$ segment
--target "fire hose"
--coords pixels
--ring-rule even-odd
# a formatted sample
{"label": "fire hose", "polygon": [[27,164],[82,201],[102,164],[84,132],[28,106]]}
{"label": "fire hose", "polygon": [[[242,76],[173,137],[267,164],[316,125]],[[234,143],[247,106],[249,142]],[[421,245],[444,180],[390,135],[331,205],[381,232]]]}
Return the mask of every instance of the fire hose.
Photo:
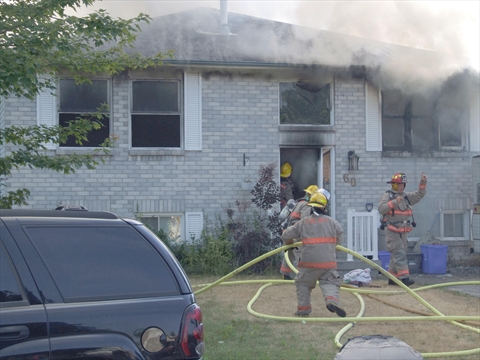
{"label": "fire hose", "polygon": [[[363,317],[365,310],[365,304],[360,294],[398,294],[399,290],[393,291],[371,290],[364,288],[356,288],[343,284],[341,290],[352,293],[360,303],[360,310],[356,317],[332,318],[314,318],[284,317],[258,313],[251,308],[255,302],[260,296],[264,289],[275,284],[286,283],[293,283],[293,280],[277,280],[273,279],[236,281],[232,282],[227,282],[227,280],[255,264],[265,259],[290,248],[302,246],[301,241],[293,244],[283,246],[273,250],[254,259],[212,283],[197,285],[202,288],[198,290],[193,294],[198,295],[218,285],[250,284],[254,283],[263,284],[247,305],[247,311],[254,316],[269,319],[281,321],[302,322],[345,322],[348,324],[338,332],[334,339],[336,347],[340,348],[344,345],[340,343],[340,338],[358,322],[376,322],[380,321],[384,322],[395,321],[446,321],[461,328],[480,333],[480,329],[460,322],[473,321],[480,321],[480,316],[446,316],[436,309],[416,293],[419,291],[435,287],[462,285],[479,285],[480,281],[468,281],[433,285],[420,288],[413,290],[406,286],[399,280],[391,275],[380,266],[356,252],[341,246],[337,245],[336,249],[345,252],[363,261],[386,276],[430,310],[434,314],[427,316],[407,316],[385,317]],[[448,352],[430,353],[422,353],[423,358],[430,358],[446,356],[464,356],[480,353],[480,348]],[[285,256],[286,262],[296,274],[298,271],[292,264],[286,254]]]}

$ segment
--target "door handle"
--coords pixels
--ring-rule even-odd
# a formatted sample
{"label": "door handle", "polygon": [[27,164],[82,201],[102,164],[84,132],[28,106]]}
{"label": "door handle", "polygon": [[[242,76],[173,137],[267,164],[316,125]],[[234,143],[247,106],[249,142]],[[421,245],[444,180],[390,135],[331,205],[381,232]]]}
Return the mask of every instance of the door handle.
{"label": "door handle", "polygon": [[29,335],[29,328],[26,326],[22,325],[18,325],[16,326],[8,326],[0,327],[0,341],[18,340],[21,339],[27,338]]}

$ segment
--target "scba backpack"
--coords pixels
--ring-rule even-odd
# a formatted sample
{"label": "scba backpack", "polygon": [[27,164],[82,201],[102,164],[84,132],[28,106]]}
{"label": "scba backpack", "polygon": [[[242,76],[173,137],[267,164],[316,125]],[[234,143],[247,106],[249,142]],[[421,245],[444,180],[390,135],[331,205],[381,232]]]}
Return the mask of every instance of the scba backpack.
{"label": "scba backpack", "polygon": [[366,287],[370,285],[372,281],[370,273],[371,269],[367,268],[365,269],[359,269],[353,270],[345,274],[343,280],[344,283],[354,285],[360,287]]}

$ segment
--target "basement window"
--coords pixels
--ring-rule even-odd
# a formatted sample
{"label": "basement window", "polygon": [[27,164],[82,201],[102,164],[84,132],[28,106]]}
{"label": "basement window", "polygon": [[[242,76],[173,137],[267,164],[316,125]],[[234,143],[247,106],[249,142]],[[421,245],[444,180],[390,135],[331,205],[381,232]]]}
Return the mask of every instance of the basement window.
{"label": "basement window", "polygon": [[131,142],[132,148],[180,148],[182,143],[182,135],[183,126],[182,122],[181,101],[180,91],[181,91],[180,80],[138,80],[132,82],[131,128]]}
{"label": "basement window", "polygon": [[330,84],[326,83],[315,83],[300,81],[298,82],[280,82],[279,86],[280,94],[280,124],[285,125],[331,125],[331,97]]}
{"label": "basement window", "polygon": [[143,215],[138,219],[151,230],[157,234],[162,240],[166,240],[169,242],[180,242],[184,238],[182,230],[184,228],[183,223],[183,214],[141,214]]}
{"label": "basement window", "polygon": [[60,144],[61,147],[99,147],[110,135],[110,114],[108,109],[110,104],[109,89],[110,85],[108,80],[104,79],[92,79],[91,83],[86,83],[76,84],[74,79],[61,79],[59,83],[59,108],[58,113],[59,125],[66,127],[70,121],[75,120],[80,117],[93,120],[92,113],[102,113],[102,119],[94,118],[103,125],[100,129],[91,131],[87,136],[87,140],[80,144],[78,144],[73,136],[70,136],[64,144]]}
{"label": "basement window", "polygon": [[468,228],[469,230],[469,213],[461,210],[444,210],[440,219],[441,221],[441,235],[442,240],[467,240],[469,237]]}

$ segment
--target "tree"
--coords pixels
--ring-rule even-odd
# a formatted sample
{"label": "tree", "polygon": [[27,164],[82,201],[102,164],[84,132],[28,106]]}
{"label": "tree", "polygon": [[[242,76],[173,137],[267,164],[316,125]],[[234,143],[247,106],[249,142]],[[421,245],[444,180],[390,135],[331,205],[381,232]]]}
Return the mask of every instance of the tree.
{"label": "tree", "polygon": [[[95,0],[0,0],[0,98],[13,95],[33,100],[40,91],[49,89],[54,90],[58,74],[65,73],[72,75],[77,83],[89,82],[89,76],[99,73],[113,75],[130,68],[144,68],[162,65],[162,61],[168,56],[172,56],[171,52],[161,53],[148,57],[132,51],[126,52],[132,45],[142,22],[149,23],[150,17],[142,13],[130,20],[114,19],[103,10],[96,11],[84,17],[78,17],[66,14],[68,9],[77,10],[82,6],[91,6]],[[93,168],[102,160],[96,157],[99,150],[108,154],[115,139],[107,139],[101,148],[90,154],[77,154],[53,157],[48,155],[44,144],[49,142],[64,144],[69,136],[75,136],[77,144],[86,141],[89,132],[100,127],[101,112],[89,115],[97,120],[79,119],[64,127],[58,125],[53,127],[39,126],[20,127],[12,126],[0,129],[0,148],[10,144],[15,148],[0,160],[0,181],[4,182],[12,174],[12,170],[24,167],[48,169],[69,174],[82,167]],[[19,189],[0,196],[0,208],[8,208],[14,205],[25,205],[30,193],[28,189]]]}

